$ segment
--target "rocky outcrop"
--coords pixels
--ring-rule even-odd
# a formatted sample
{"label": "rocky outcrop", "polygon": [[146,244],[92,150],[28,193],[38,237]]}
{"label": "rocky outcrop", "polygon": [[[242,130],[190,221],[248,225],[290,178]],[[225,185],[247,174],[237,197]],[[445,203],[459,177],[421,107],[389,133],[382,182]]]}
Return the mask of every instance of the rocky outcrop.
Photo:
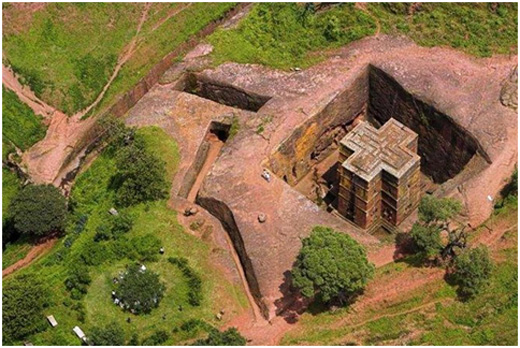
{"label": "rocky outcrop", "polygon": [[515,66],[509,77],[505,80],[501,91],[500,98],[502,104],[515,110],[517,110],[518,104],[518,68],[519,67]]}

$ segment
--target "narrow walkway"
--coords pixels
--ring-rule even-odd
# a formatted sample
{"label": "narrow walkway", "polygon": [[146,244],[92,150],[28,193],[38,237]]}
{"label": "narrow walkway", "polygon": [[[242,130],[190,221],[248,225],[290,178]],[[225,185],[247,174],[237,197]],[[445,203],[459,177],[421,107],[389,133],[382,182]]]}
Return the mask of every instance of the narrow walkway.
{"label": "narrow walkway", "polygon": [[208,133],[205,140],[209,143],[209,149],[204,163],[190,191],[187,198],[191,202],[195,202],[196,197],[204,179],[211,168],[211,167],[218,156],[224,144],[216,135],[212,133]]}

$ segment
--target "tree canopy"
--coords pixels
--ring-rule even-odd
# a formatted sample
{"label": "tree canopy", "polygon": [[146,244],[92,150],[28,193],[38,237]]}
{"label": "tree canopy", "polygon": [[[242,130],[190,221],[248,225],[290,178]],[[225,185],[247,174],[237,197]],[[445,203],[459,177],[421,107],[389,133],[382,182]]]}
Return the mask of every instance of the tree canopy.
{"label": "tree canopy", "polygon": [[206,339],[200,339],[196,341],[191,345],[196,346],[246,346],[246,340],[239,332],[234,326],[222,332],[216,329],[210,330],[209,335]]}
{"label": "tree canopy", "polygon": [[[427,194],[421,200],[419,207],[419,221],[414,224],[410,233],[410,236],[417,252],[423,253],[426,258],[436,257],[440,255],[444,258],[450,256],[454,256],[454,247],[465,247],[465,237],[463,230],[451,229],[448,221],[461,211],[462,207],[460,202],[451,198],[436,198]],[[442,242],[441,234],[444,230],[448,235],[448,242]]]}
{"label": "tree canopy", "polygon": [[336,232],[332,229],[318,226],[314,228],[309,237],[303,239],[302,246],[292,270],[293,285],[298,288],[305,297],[311,297],[318,295],[322,301],[327,302],[334,300],[338,300],[342,303],[351,299],[362,291],[374,273],[374,265],[368,262],[365,249],[348,235]]}
{"label": "tree canopy", "polygon": [[90,340],[94,346],[118,346],[125,345],[125,334],[123,328],[116,322],[112,322],[106,325],[93,327],[89,336]]}
{"label": "tree canopy", "polygon": [[459,255],[455,260],[454,265],[454,279],[459,286],[458,291],[460,296],[464,298],[470,298],[478,294],[483,286],[487,283],[492,270],[492,263],[489,257],[488,251],[485,246],[479,246],[477,248],[466,250]]}
{"label": "tree canopy", "polygon": [[19,191],[11,203],[10,210],[13,220],[15,229],[21,233],[38,237],[44,236],[52,232],[63,230],[65,223],[66,211],[66,201],[57,188],[51,185],[29,185]]}
{"label": "tree canopy", "polygon": [[164,284],[159,279],[159,275],[149,270],[142,270],[140,265],[130,265],[116,288],[116,297],[125,305],[125,309],[129,310],[136,314],[146,313],[150,313],[152,309],[157,307],[162,299],[165,288]]}
{"label": "tree canopy", "polygon": [[116,197],[118,204],[122,206],[128,206],[148,201],[152,201],[164,198],[168,195],[168,184],[165,178],[165,163],[147,149],[143,140],[136,135],[131,144],[121,147],[117,154],[116,159],[117,167],[119,171],[117,176],[118,186]]}
{"label": "tree canopy", "polygon": [[43,282],[38,278],[33,275],[26,274],[9,280],[4,282],[2,294],[2,317],[3,327],[2,329],[4,344],[17,340],[22,339],[29,335],[43,330],[47,327],[43,310],[48,305],[49,293]]}

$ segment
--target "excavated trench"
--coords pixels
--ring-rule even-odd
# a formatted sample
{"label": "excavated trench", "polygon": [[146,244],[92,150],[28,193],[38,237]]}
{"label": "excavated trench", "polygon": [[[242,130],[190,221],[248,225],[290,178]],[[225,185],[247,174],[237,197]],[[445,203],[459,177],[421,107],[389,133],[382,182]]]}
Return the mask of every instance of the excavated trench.
{"label": "excavated trench", "polygon": [[[461,173],[469,162],[478,155],[489,163],[488,158],[474,137],[451,118],[407,91],[393,78],[380,69],[369,65],[339,93],[332,97],[328,104],[294,131],[267,159],[271,171],[296,189],[302,178],[313,176],[330,190],[323,195],[325,199],[334,188],[331,184],[335,180],[335,168],[339,142],[355,125],[358,119],[368,120],[377,128],[393,117],[419,134],[418,152],[421,157],[421,168],[423,175],[436,183],[443,183]],[[241,262],[251,292],[263,314],[267,319],[268,309],[262,298],[256,275],[231,209],[223,202],[211,197],[197,197],[196,202],[220,220],[230,237]],[[181,90],[224,104],[256,112],[270,97],[256,95],[236,88],[207,80],[201,75],[191,74],[186,77]],[[185,177],[185,184],[179,195],[186,197],[192,192],[197,175],[207,175],[202,171],[210,146],[206,141],[201,144],[195,161]],[[318,167],[321,172],[316,174]]]}
{"label": "excavated trench", "polygon": [[201,74],[191,73],[186,73],[182,81],[177,88],[182,91],[225,105],[249,111],[256,112],[272,98],[269,96],[264,96],[253,92],[247,91],[235,86],[211,79]]}
{"label": "excavated trench", "polygon": [[[378,128],[391,118],[396,119],[419,134],[418,153],[421,157],[421,172],[436,184],[441,184],[454,177],[462,171],[471,159],[477,154],[489,163],[489,159],[475,138],[448,115],[444,114],[407,91],[391,76],[376,67],[369,65],[356,80],[336,96],[328,105],[292,133],[269,158],[271,170],[290,185],[296,187],[308,187],[308,184],[299,184],[301,180],[315,174],[321,162],[329,161],[337,150],[339,141],[354,126],[353,121],[357,118],[367,120]],[[318,177],[313,178],[331,187],[331,168],[320,168]]]}
{"label": "excavated trench", "polygon": [[418,146],[418,152],[421,157],[421,169],[423,173],[432,178],[435,183],[442,183],[458,175],[477,152],[489,162],[489,158],[481,148],[478,142],[470,133],[460,126],[449,116],[437,110],[432,106],[416,98],[402,87],[396,80],[378,68],[371,66],[369,72],[368,117],[377,127],[387,122],[390,118],[394,118],[413,130],[419,135]]}
{"label": "excavated trench", "polygon": [[177,196],[179,196],[187,199],[191,202],[195,202],[196,197],[204,179],[216,159],[229,136],[230,124],[222,122],[212,121],[201,144],[200,145],[193,162],[184,177],[183,182]]}

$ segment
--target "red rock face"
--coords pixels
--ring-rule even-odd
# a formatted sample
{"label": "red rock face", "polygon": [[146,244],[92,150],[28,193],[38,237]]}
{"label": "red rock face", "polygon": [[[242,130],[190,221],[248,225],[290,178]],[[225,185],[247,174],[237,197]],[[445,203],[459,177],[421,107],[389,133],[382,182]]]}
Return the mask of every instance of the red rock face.
{"label": "red rock face", "polygon": [[[238,127],[237,135],[229,138],[208,173],[197,196],[197,203],[219,219],[229,235],[240,258],[251,291],[265,316],[271,317],[291,303],[290,270],[301,245],[301,239],[308,236],[314,225],[326,225],[351,236],[367,248],[371,259],[375,259],[380,245],[377,239],[313,203],[292,187],[320,160],[336,148],[336,142],[344,136],[357,116],[363,114],[368,104],[368,119],[376,125],[393,116],[419,134],[419,155],[426,158],[422,164],[425,173],[441,184],[436,194],[456,196],[465,203],[469,220],[474,226],[489,216],[493,205],[486,200],[488,194],[495,197],[513,170],[517,154],[517,114],[500,103],[501,81],[507,78],[516,62],[506,58],[478,60],[449,49],[421,48],[402,38],[379,37],[365,39],[339,50],[327,61],[303,71],[283,72],[254,65],[225,64],[215,69],[201,71],[196,77],[197,93],[184,93],[185,84],[174,81],[155,87],[131,110],[128,122],[135,125],[153,124],[160,125],[178,140],[181,153],[181,164],[173,183],[172,198],[181,201],[204,156],[203,139],[213,121],[228,122],[235,116]],[[271,173],[269,182],[261,175],[266,167]],[[262,213],[265,219],[262,223],[257,219]]]}

